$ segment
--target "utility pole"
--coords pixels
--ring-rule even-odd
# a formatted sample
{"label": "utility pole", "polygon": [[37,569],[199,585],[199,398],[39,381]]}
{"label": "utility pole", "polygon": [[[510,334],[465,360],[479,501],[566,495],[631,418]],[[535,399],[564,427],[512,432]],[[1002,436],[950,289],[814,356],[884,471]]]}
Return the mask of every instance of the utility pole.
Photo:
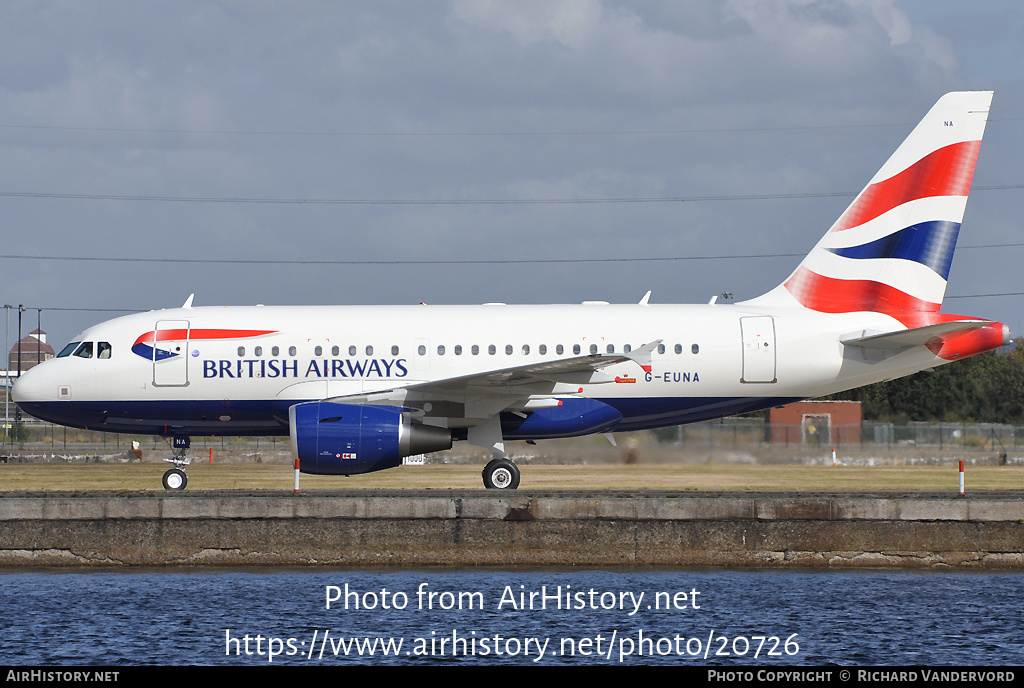
{"label": "utility pole", "polygon": [[[17,361],[17,377],[20,379],[22,368],[21,362],[22,352],[21,342],[22,336],[22,315],[25,310],[23,304],[19,304],[18,309],[18,339],[17,346],[18,352]],[[14,427],[20,430],[21,416],[20,408],[16,406],[15,411],[15,418]]]}
{"label": "utility pole", "polygon": [[13,306],[9,304],[5,304],[5,347],[4,349],[7,360],[5,364],[5,411],[4,426],[3,445],[6,446],[9,435],[10,417],[9,409],[11,385],[10,374],[10,365],[9,354],[10,350],[9,343],[9,311]]}

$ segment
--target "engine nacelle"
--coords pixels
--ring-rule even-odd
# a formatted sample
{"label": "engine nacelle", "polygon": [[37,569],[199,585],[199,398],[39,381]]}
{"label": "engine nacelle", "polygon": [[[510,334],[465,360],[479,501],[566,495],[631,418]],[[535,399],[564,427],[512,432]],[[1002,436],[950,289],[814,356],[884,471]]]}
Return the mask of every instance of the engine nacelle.
{"label": "engine nacelle", "polygon": [[298,458],[300,472],[316,474],[351,475],[381,470],[399,465],[403,457],[428,452],[451,449],[452,441],[450,431],[442,428],[415,424],[398,407],[353,405],[322,401],[295,404],[288,410],[293,451]]}

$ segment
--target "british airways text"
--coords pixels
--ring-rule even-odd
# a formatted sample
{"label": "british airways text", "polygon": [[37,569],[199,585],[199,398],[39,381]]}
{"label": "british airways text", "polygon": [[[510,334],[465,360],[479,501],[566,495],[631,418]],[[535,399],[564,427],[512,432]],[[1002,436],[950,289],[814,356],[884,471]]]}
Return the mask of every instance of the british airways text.
{"label": "british airways text", "polygon": [[296,359],[267,359],[203,360],[203,378],[284,378],[288,377],[321,378],[401,378],[408,375],[405,358],[394,359],[373,358],[375,359],[338,359],[310,360],[303,370]]}

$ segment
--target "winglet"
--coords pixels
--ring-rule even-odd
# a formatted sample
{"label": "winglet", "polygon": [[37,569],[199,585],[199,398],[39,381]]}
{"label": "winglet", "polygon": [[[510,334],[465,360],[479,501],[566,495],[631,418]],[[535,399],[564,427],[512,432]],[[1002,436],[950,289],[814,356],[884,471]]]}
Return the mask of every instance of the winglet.
{"label": "winglet", "polygon": [[191,309],[193,301],[195,294],[191,293],[182,306],[183,309]]}
{"label": "winglet", "polygon": [[664,340],[658,339],[631,351],[631,352],[624,354],[625,357],[637,363],[645,372],[650,373],[652,369],[651,356],[653,352]]}
{"label": "winglet", "polygon": [[639,300],[639,305],[648,305],[649,300],[652,293],[653,292],[649,289],[640,301]]}

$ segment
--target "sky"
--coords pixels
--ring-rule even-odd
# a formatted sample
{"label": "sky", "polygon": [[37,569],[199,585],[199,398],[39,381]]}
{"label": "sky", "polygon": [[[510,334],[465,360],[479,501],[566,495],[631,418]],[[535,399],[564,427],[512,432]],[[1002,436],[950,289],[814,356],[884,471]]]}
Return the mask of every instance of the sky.
{"label": "sky", "polygon": [[[888,0],[627,2],[619,0],[470,0],[310,2],[7,2],[0,11],[0,304],[25,305],[24,332],[41,322],[56,349],[89,325],[127,312],[177,307],[193,292],[196,305],[635,302],[652,289],[651,303],[703,303],[726,291],[742,301],[782,282],[940,96],[955,89],[996,91],[942,310],[1003,321],[1024,335],[1024,169],[1024,4],[1014,0],[966,3]],[[8,343],[15,341],[18,315],[10,309]]]}

